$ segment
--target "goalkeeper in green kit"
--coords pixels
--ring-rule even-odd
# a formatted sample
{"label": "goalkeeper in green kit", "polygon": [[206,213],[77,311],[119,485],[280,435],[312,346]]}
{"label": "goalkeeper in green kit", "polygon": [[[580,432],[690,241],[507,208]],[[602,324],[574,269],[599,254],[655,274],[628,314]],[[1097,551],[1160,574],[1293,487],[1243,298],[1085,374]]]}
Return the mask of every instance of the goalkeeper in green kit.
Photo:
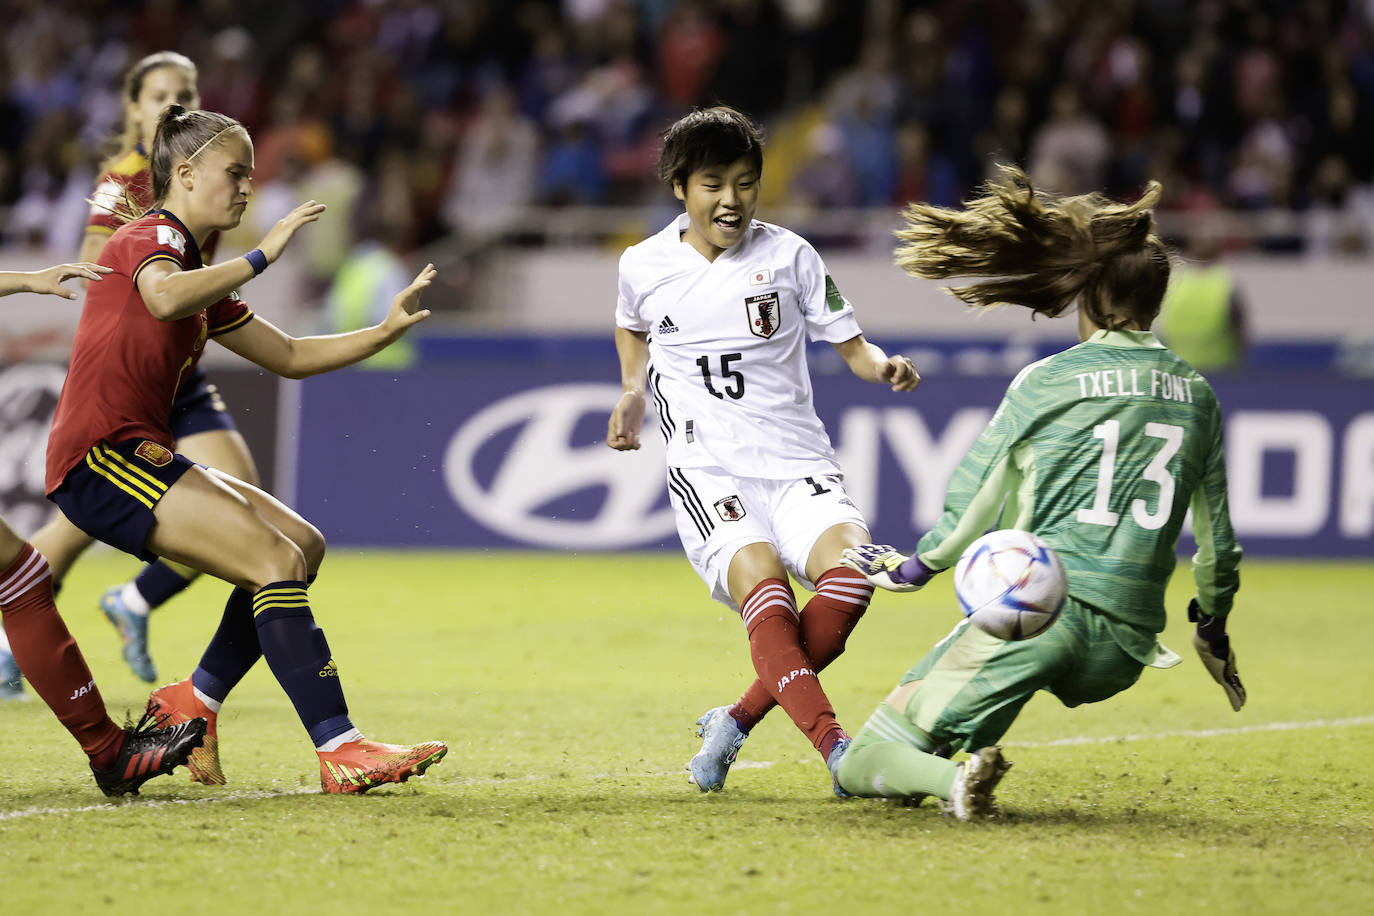
{"label": "goalkeeper in green kit", "polygon": [[[1098,195],[1062,198],[1036,191],[1020,170],[1004,168],[963,211],[915,203],[907,208],[896,262],[910,274],[928,278],[983,278],[950,291],[975,306],[1017,305],[1054,317],[1076,306],[1080,344],[1023,369],[1012,382],[988,426],[952,475],[943,516],[910,558],[882,544],[848,548],[843,561],[882,588],[910,592],[955,563],[965,548],[990,527],[1033,531],[1057,551],[1067,572],[1069,595],[1057,622],[1032,640],[1005,642],[963,621],[904,676],[854,739],[837,772],[838,783],[848,794],[918,800],[933,794],[961,821],[995,814],[993,790],[1009,766],[996,745],[1035,690],[1046,689],[1068,707],[1105,700],[1135,683],[1145,666],[1170,668],[1181,660],[1155,639],[1166,623],[1164,598],[1185,513],[1191,507],[1198,548],[1192,564],[1198,594],[1187,611],[1197,626],[1193,644],[1237,712],[1246,700],[1224,626],[1238,588],[1240,551],[1229,521],[1221,410],[1208,382],[1149,332],[1169,282],[1170,258],[1155,232],[1152,209],[1162,190],[1154,182],[1134,204],[1118,204]],[[961,749],[971,755],[960,764],[948,758]]]}

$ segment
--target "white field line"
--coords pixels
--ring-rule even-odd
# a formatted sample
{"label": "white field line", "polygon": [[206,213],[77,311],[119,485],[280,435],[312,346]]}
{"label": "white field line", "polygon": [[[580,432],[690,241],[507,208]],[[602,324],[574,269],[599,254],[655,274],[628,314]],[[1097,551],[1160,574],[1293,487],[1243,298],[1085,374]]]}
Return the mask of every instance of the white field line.
{"label": "white field line", "polygon": [[1339,719],[1324,719],[1294,722],[1281,722],[1226,728],[1091,737],[1086,736],[1058,739],[1042,742],[1006,742],[1006,747],[1037,748],[1108,744],[1181,738],[1209,738],[1268,732],[1323,728],[1344,728],[1374,725],[1374,715]]}
{"label": "white field line", "polygon": [[134,808],[139,810],[175,806],[192,806],[211,803],[261,800],[282,797],[313,794],[320,794],[320,789],[312,787],[298,789],[233,792],[198,798],[170,799],[142,799],[75,807],[44,807],[23,809],[7,812],[0,812],[0,821],[50,815],[61,816],[90,813],[111,813]]}
{"label": "white field line", "polygon": [[[1185,738],[1209,738],[1268,732],[1326,728],[1344,728],[1374,725],[1374,715],[1348,718],[1271,723],[1228,728],[1105,736],[1082,736],[1042,742],[1009,742],[1004,746],[1020,748],[1043,748],[1120,743]],[[295,789],[231,792],[196,798],[172,799],[153,799],[72,807],[47,807],[23,809],[0,813],[0,822],[34,817],[117,812],[127,809],[143,810],[175,806],[193,806],[321,794],[319,788],[303,787]],[[459,783],[466,786],[508,784],[515,782],[542,781],[553,778],[542,773],[513,778],[462,778]],[[778,765],[778,761],[737,761],[733,769],[766,769]],[[644,775],[652,777],[685,777],[685,770],[675,770]],[[814,762],[808,757],[797,762]]]}

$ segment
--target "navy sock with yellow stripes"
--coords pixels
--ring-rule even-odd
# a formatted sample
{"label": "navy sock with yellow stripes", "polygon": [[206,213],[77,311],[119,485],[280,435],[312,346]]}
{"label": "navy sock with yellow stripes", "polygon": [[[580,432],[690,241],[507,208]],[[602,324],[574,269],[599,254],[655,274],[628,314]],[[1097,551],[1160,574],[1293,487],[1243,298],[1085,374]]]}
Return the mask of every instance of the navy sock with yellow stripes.
{"label": "navy sock with yellow stripes", "polygon": [[253,593],[243,588],[235,588],[228,599],[220,624],[191,677],[193,687],[222,704],[229,693],[248,672],[262,655],[253,613]]}
{"label": "navy sock with yellow stripes", "polygon": [[267,584],[253,596],[254,621],[263,655],[277,680],[289,697],[315,745],[319,746],[353,728],[336,667],[323,632],[316,624],[310,609],[305,582],[288,580]]}

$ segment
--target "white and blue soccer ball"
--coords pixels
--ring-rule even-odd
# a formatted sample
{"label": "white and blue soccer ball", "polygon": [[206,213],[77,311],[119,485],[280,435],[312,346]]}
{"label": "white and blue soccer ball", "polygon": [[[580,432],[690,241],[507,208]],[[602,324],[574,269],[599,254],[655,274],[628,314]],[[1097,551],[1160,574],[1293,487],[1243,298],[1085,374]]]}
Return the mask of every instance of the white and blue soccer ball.
{"label": "white and blue soccer ball", "polygon": [[993,636],[1010,641],[1029,639],[1045,631],[1058,617],[1067,596],[1067,578],[1059,557],[1042,539],[1029,532],[1012,529],[991,531],[973,542],[962,555],[955,567],[954,588],[963,613],[972,623]]}

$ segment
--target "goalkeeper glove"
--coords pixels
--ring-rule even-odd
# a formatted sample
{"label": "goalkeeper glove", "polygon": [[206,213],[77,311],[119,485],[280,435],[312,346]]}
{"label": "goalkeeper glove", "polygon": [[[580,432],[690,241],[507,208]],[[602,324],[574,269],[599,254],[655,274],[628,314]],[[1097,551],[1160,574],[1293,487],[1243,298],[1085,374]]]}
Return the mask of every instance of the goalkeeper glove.
{"label": "goalkeeper glove", "polygon": [[916,556],[907,557],[889,545],[864,544],[844,549],[840,563],[863,574],[872,584],[891,591],[906,592],[920,590],[937,571],[926,567]]}
{"label": "goalkeeper glove", "polygon": [[1194,647],[1210,675],[1222,686],[1233,709],[1238,712],[1246,702],[1246,692],[1238,676],[1235,653],[1230,646],[1229,637],[1225,631],[1225,618],[1211,616],[1202,611],[1196,597],[1189,604],[1188,619],[1197,624],[1193,640]]}

